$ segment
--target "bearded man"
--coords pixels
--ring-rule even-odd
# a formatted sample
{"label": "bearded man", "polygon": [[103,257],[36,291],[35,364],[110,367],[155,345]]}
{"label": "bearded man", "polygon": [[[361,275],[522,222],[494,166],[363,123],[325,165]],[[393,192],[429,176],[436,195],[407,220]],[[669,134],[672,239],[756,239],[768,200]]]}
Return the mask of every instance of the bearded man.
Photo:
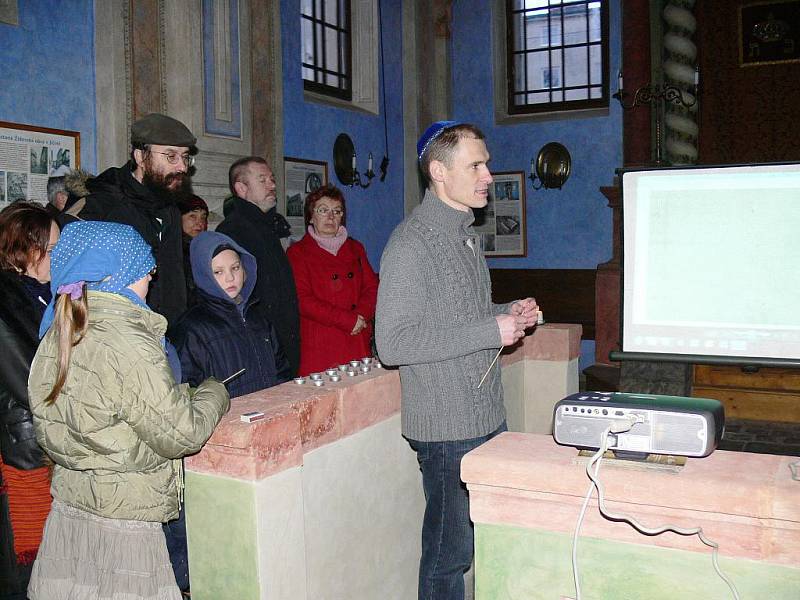
{"label": "bearded man", "polygon": [[147,300],[149,306],[173,324],[185,310],[187,304],[183,261],[181,213],[177,204],[192,197],[191,181],[188,172],[194,161],[190,151],[194,150],[196,138],[183,123],[165,115],[153,113],[135,122],[131,129],[131,160],[123,167],[112,167],[87,182],[88,196],[67,212],[82,220],[111,221],[130,225],[136,229],[152,248],[157,263]]}

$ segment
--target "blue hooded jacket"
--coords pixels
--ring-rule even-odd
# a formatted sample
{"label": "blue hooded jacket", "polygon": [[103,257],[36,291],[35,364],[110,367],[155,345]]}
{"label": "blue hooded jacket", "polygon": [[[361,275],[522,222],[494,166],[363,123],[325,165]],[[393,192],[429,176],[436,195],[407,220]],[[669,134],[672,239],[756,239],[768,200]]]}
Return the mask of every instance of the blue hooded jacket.
{"label": "blue hooded jacket", "polygon": [[[184,380],[194,387],[209,376],[222,380],[244,368],[244,372],[226,384],[232,398],[247,394],[285,382],[290,378],[290,367],[280,347],[274,327],[259,311],[249,309],[258,301],[251,296],[256,283],[257,271],[255,258],[230,238],[222,234],[211,231],[200,234],[192,240],[190,247],[190,259],[197,290],[197,303],[184,313],[167,335],[178,351]],[[214,278],[211,263],[215,252],[221,245],[231,248],[239,254],[246,275],[238,303],[229,297]]]}

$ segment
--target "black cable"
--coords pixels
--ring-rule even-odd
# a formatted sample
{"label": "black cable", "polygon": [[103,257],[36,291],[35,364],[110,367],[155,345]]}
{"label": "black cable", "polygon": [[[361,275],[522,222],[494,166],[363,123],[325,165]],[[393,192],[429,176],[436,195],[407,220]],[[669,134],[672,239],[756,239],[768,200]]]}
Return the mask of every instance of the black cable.
{"label": "black cable", "polygon": [[379,167],[380,173],[380,181],[384,182],[387,172],[389,163],[388,150],[388,135],[387,114],[386,107],[385,70],[382,17],[381,6],[381,0],[377,2],[378,10],[379,36],[381,71],[381,84],[383,99],[384,140],[385,144],[385,153]]}

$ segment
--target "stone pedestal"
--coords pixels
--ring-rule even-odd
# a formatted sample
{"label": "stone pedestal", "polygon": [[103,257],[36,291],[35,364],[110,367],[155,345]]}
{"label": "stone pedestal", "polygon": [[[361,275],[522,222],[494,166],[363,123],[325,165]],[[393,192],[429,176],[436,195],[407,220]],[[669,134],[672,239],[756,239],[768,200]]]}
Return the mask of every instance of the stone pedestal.
{"label": "stone pedestal", "polygon": [[573,324],[549,324],[537,327],[518,349],[502,358],[502,378],[504,389],[508,428],[512,431],[548,434],[552,432],[554,405],[566,396],[579,391],[579,369],[578,364],[580,352],[581,326]]}
{"label": "stone pedestal", "polygon": [[[416,456],[400,433],[400,379],[397,371],[385,369],[319,387],[289,383],[236,399],[202,452],[186,459],[186,507],[192,596],[194,600],[270,600],[416,598],[424,499]],[[581,328],[577,325],[545,325],[538,328],[502,358],[510,424],[549,430],[553,404],[577,388],[577,361]],[[265,419],[251,423],[241,422],[241,413],[263,411]]]}
{"label": "stone pedestal", "polygon": [[[719,565],[734,582],[741,598],[797,599],[800,586],[800,482],[792,481],[789,466],[795,457],[717,451],[704,459],[689,459],[684,467],[645,466],[625,461],[604,461],[600,470],[608,511],[632,516],[649,528],[670,524],[686,528],[701,526],[706,537],[719,544]],[[470,491],[470,510],[476,532],[476,600],[575,598],[571,563],[572,537],[589,481],[585,471],[587,459],[579,458],[574,448],[557,446],[550,436],[510,433],[501,435],[468,454],[462,462],[462,477]],[[584,599],[721,600],[730,598],[732,593],[712,569],[711,550],[694,536],[682,536],[672,533],[645,537],[626,523],[609,521],[599,514],[595,495],[589,505],[577,545],[581,586]]]}

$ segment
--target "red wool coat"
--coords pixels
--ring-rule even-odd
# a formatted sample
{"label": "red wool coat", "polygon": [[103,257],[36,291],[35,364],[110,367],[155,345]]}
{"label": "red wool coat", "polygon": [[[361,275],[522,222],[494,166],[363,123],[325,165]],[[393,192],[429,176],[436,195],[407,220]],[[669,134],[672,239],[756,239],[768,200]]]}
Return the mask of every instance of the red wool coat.
{"label": "red wool coat", "polygon": [[[295,278],[300,316],[301,356],[299,374],[304,375],[371,355],[370,341],[372,336],[378,284],[378,277],[370,265],[363,245],[349,237],[335,256],[320,247],[310,235],[306,234],[300,241],[289,247],[287,254]],[[358,335],[350,335],[359,314],[369,323]]]}

